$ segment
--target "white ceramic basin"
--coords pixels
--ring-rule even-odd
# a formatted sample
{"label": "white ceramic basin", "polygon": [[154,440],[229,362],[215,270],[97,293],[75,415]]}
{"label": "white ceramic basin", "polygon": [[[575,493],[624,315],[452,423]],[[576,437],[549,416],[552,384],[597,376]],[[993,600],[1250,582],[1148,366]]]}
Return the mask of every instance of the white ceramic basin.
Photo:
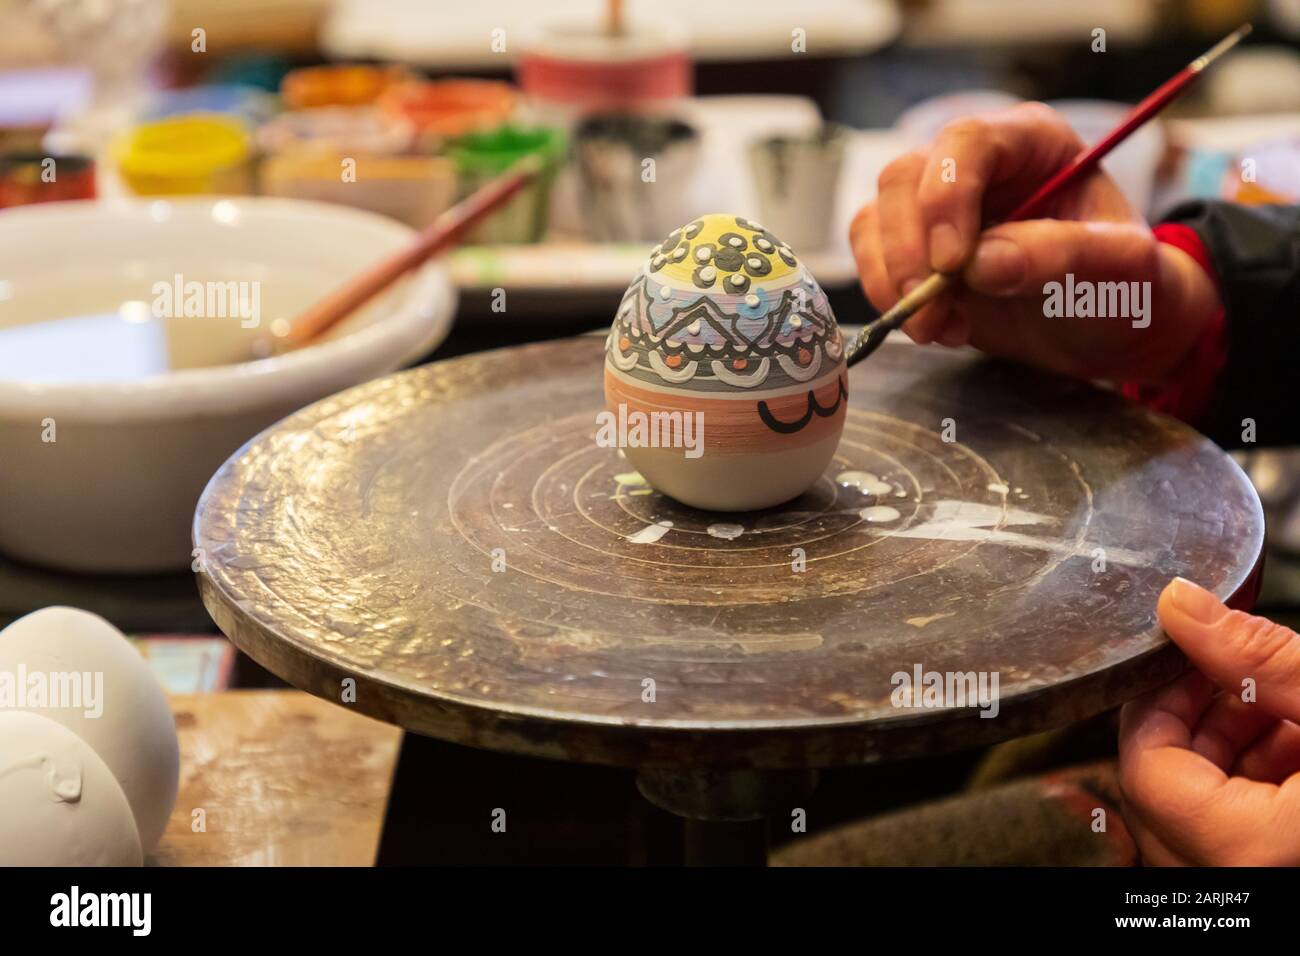
{"label": "white ceramic basin", "polygon": [[[367,265],[410,241],[412,229],[382,217],[344,207],[282,199],[214,199],[54,203],[0,212],[0,551],[22,560],[75,571],[136,573],[185,568],[192,563],[189,529],[196,500],[215,469],[248,439],[283,416],[322,397],[401,367],[435,346],[449,332],[456,294],[440,263],[428,264],[376,299],[317,344],[273,358],[245,361],[251,341],[279,318],[287,318]],[[164,285],[184,294],[169,301]]]}

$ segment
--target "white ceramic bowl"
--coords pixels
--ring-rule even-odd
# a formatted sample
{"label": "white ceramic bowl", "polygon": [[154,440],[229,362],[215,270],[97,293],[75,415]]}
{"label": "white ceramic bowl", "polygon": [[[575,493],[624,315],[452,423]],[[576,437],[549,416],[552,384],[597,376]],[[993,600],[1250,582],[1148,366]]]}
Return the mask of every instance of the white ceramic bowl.
{"label": "white ceramic bowl", "polygon": [[0,354],[0,551],[22,560],[74,571],[136,573],[185,568],[192,564],[189,530],[197,498],[214,470],[249,438],[292,411],[340,390],[399,368],[436,346],[450,330],[456,293],[440,263],[427,264],[340,325],[318,344],[265,360],[241,361],[251,338],[410,240],[411,228],[380,216],[344,207],[283,199],[233,198],[154,201],[70,202],[25,207],[0,213],[0,332],[46,318],[114,311],[133,299],[153,307],[164,293],[155,283],[244,281],[259,294],[259,326],[240,314],[143,321],[165,335],[178,364],[201,364],[139,378],[123,372],[124,358],[107,349],[79,347],[83,367],[77,379],[62,378],[67,352],[59,351],[59,376],[41,375],[42,360],[16,369]]}

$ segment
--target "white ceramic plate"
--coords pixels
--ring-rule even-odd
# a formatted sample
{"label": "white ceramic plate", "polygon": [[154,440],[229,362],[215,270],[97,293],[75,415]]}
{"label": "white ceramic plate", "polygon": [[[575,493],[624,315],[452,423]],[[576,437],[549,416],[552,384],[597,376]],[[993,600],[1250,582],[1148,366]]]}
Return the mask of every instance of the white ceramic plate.
{"label": "white ceramic plate", "polygon": [[[150,572],[191,566],[189,528],[195,503],[208,478],[242,443],[281,417],[322,397],[401,367],[427,352],[446,336],[454,314],[455,292],[441,263],[426,265],[342,324],[318,344],[267,360],[241,361],[252,338],[278,318],[287,318],[359,270],[408,243],[413,230],[390,219],[340,206],[267,198],[84,202],[41,205],[0,212],[0,349],[9,329],[10,361],[0,354],[0,550],[20,559],[76,571]],[[28,361],[15,364],[13,328],[65,316],[120,312],[128,324],[133,309],[140,330],[165,358],[159,371],[156,353],[96,319],[49,342],[47,355],[28,347]],[[244,304],[258,303],[255,327],[252,309],[152,320],[151,311],[181,275],[181,289],[243,281]]]}

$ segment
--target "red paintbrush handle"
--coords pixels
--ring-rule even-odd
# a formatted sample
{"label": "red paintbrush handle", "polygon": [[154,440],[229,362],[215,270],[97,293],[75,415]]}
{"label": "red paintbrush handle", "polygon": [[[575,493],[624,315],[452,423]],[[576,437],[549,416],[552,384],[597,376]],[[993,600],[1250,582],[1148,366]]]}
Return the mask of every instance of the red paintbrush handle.
{"label": "red paintbrush handle", "polygon": [[1169,102],[1179,95],[1211,64],[1231,49],[1252,32],[1252,27],[1248,22],[1222,39],[1204,54],[1194,60],[1150,94],[1135,107],[1118,127],[1042,184],[1034,193],[1011,212],[1003,221],[1015,221],[1030,218],[1040,213],[1043,204],[1070,183],[1088,173],[1115,147],[1137,128],[1159,113]]}
{"label": "red paintbrush handle", "polygon": [[[1244,24],[1155,90],[1129,112],[1120,125],[1092,147],[1084,150],[1066,166],[1053,175],[1001,221],[1023,220],[1041,213],[1042,206],[1066,186],[1089,172],[1116,146],[1136,129],[1158,113],[1212,63],[1251,33],[1251,25]],[[885,313],[866,325],[846,352],[847,365],[852,366],[875,351],[891,331],[900,328],[904,322],[945,290],[954,281],[951,277],[936,272],[899,300]]]}
{"label": "red paintbrush handle", "polygon": [[1200,74],[1185,67],[1141,101],[1116,128],[1053,175],[1003,220],[1008,222],[1032,218],[1041,211],[1042,206],[1073,181],[1091,172],[1108,153],[1177,96]]}

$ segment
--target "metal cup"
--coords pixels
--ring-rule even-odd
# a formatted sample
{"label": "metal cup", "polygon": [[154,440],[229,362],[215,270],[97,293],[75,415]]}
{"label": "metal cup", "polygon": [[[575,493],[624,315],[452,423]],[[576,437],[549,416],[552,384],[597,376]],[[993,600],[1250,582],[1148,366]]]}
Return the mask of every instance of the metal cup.
{"label": "metal cup", "polygon": [[820,250],[828,244],[846,138],[846,130],[839,125],[827,124],[811,134],[799,136],[782,135],[768,137],[751,144],[749,152],[761,218],[765,226],[798,252]]}
{"label": "metal cup", "polygon": [[683,121],[667,117],[630,114],[598,114],[581,121],[574,134],[574,148],[585,237],[602,242],[637,242],[658,240],[692,217],[689,201],[691,178],[696,174],[700,153],[699,131]]}

